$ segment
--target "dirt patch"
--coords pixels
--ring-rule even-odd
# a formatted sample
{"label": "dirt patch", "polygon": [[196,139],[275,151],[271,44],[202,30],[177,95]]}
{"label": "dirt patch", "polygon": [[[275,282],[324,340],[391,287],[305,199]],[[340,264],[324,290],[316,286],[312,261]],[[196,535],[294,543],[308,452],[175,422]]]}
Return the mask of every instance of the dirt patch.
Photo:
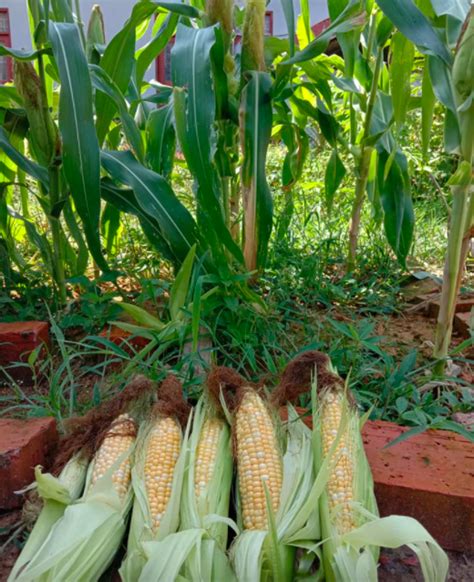
{"label": "dirt patch", "polygon": [[[423,575],[416,556],[408,547],[403,547],[396,550],[384,549],[381,553],[378,578],[380,582],[423,582]],[[474,554],[461,553],[455,552],[447,552],[449,560],[449,570],[447,582],[472,582],[474,578]]]}

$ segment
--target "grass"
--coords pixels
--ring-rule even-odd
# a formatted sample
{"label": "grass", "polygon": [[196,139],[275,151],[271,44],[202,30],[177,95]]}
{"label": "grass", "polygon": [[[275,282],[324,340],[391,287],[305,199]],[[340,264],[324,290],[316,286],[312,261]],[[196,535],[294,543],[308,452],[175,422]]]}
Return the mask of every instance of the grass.
{"label": "grass", "polygon": [[[363,410],[371,409],[371,416],[417,427],[436,426],[450,428],[452,413],[472,410],[472,396],[466,381],[461,378],[450,379],[450,385],[426,388],[431,361],[415,337],[405,346],[387,332],[402,307],[400,291],[407,274],[396,262],[384,238],[382,225],[368,201],[364,205],[357,272],[348,276],[343,271],[347,245],[347,228],[352,204],[353,182],[349,171],[336,195],[333,212],[328,212],[324,198],[324,170],[329,153],[323,150],[311,154],[298,185],[286,193],[280,186],[283,151],[273,145],[268,163],[268,178],[273,192],[276,217],[267,265],[256,290],[263,300],[261,305],[243,297],[231,284],[201,309],[201,332],[213,345],[196,354],[190,347],[188,336],[162,346],[153,357],[146,356],[130,342],[121,348],[98,335],[108,321],[117,319],[121,310],[111,299],[118,296],[153,310],[165,303],[172,277],[170,267],[153,252],[135,218],[125,215],[119,239],[112,247],[114,272],[96,280],[92,275],[69,278],[71,300],[65,310],[57,311],[51,301],[50,281],[35,249],[22,237],[19,249],[26,266],[14,289],[0,295],[0,321],[51,318],[56,351],[39,364],[32,358],[29,364],[35,375],[35,388],[27,391],[12,382],[12,388],[0,394],[2,412],[32,416],[52,414],[61,422],[72,414],[81,413],[123,387],[131,375],[140,371],[159,381],[170,368],[182,378],[190,395],[196,395],[201,381],[194,373],[213,362],[232,367],[253,380],[265,377],[271,387],[290,358],[307,348],[325,350],[341,374],[347,377]],[[409,149],[416,220],[415,240],[408,260],[409,268],[441,272],[446,242],[447,206],[440,193],[450,197],[445,184],[452,161],[444,155],[430,157],[430,167],[420,158],[418,143]],[[186,204],[191,204],[189,176],[184,168],[178,166],[173,177],[173,185]]]}

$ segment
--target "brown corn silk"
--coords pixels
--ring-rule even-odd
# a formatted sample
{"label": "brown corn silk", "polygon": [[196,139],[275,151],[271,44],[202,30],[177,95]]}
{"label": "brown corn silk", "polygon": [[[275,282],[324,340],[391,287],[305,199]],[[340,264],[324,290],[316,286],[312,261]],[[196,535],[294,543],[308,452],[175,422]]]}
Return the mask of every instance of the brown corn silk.
{"label": "brown corn silk", "polygon": [[92,409],[85,416],[74,417],[66,422],[66,433],[59,445],[53,468],[53,473],[58,474],[64,466],[75,454],[79,454],[86,459],[91,459],[99,448],[103,441],[110,426],[120,415],[125,413],[141,402],[151,402],[157,389],[156,384],[139,374],[131,380],[123,390],[111,399]]}

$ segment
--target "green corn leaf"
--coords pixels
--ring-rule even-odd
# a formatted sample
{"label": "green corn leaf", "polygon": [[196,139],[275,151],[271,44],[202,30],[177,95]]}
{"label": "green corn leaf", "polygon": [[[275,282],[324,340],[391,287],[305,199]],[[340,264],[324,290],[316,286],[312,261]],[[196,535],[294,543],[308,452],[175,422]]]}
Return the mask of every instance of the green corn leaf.
{"label": "green corn leaf", "polygon": [[215,259],[226,265],[228,259],[224,256],[222,245],[226,247],[239,262],[243,262],[241,250],[233,239],[225,223],[220,180],[213,157],[213,151],[216,138],[214,126],[216,111],[215,96],[212,83],[212,70],[210,53],[216,42],[215,26],[202,29],[193,29],[180,24],[177,29],[176,40],[172,53],[172,73],[175,87],[187,87],[187,96],[181,88],[174,91],[174,110],[177,135],[184,155],[190,170],[197,182],[197,218],[208,241]]}
{"label": "green corn leaf", "polygon": [[272,228],[273,210],[273,202],[266,178],[266,156],[271,135],[272,121],[271,79],[267,73],[251,72],[249,81],[245,86],[242,93],[240,114],[242,151],[243,151],[242,181],[243,191],[245,245],[244,251],[247,268],[252,270],[265,266],[268,244]]}
{"label": "green corn leaf", "polygon": [[293,64],[310,60],[322,54],[325,50],[331,39],[337,34],[351,31],[355,28],[360,28],[365,22],[365,14],[361,11],[360,2],[357,0],[350,0],[345,7],[332,22],[331,25],[301,51],[296,53],[293,57],[282,64]]}
{"label": "green corn leaf", "polygon": [[295,36],[296,32],[295,19],[295,14],[294,9],[293,0],[281,0],[281,4],[287,26],[288,35],[290,51],[290,57],[294,56],[295,48]]}
{"label": "green corn leaf", "polygon": [[89,253],[81,230],[76,218],[70,199],[66,199],[62,213],[67,226],[77,246],[75,268],[74,276],[80,275],[84,274],[88,264],[89,258]]}
{"label": "green corn leaf", "polygon": [[49,177],[47,169],[28,159],[11,144],[8,136],[3,127],[0,127],[0,147],[8,157],[13,162],[25,172],[37,180],[48,190],[49,186]]}
{"label": "green corn leaf", "polygon": [[147,163],[152,170],[166,178],[168,178],[172,172],[175,152],[175,133],[173,123],[173,106],[171,102],[170,104],[163,107],[152,111],[148,117],[146,126],[147,144]]}
{"label": "green corn leaf", "polygon": [[103,178],[101,182],[101,195],[103,199],[112,204],[122,212],[129,213],[137,216],[143,229],[145,235],[150,242],[163,257],[172,262],[175,266],[180,264],[181,260],[176,256],[163,235],[159,223],[153,213],[147,211],[146,208],[141,206],[138,201],[133,190],[117,187],[110,178]]}
{"label": "green corn leaf", "polygon": [[411,74],[413,66],[415,51],[414,45],[404,36],[398,32],[393,35],[391,42],[391,48],[392,58],[389,71],[390,75],[391,89],[395,122],[399,128],[404,124],[408,108],[411,90]]}
{"label": "green corn leaf", "polygon": [[63,167],[77,211],[82,221],[91,253],[99,267],[104,270],[109,270],[102,254],[99,233],[100,203],[100,166],[99,147],[93,121],[92,90],[88,68],[79,33],[76,25],[51,22],[49,32],[55,57],[61,77],[61,88],[59,110],[59,124],[63,145]]}
{"label": "green corn leaf", "polygon": [[342,161],[338,154],[337,149],[333,149],[325,173],[325,195],[328,211],[331,211],[335,194],[346,174],[346,170]]}
{"label": "green corn leaf", "polygon": [[387,239],[402,266],[405,266],[406,258],[410,249],[413,236],[414,220],[413,204],[410,192],[406,166],[406,161],[402,155],[398,154],[394,157],[386,176],[384,176],[387,162],[391,159],[387,152],[380,152],[378,166],[378,181],[381,200],[384,212],[384,223]]}
{"label": "green corn leaf", "polygon": [[433,117],[436,100],[433,90],[428,65],[428,57],[425,57],[423,70],[422,89],[421,103],[422,125],[422,152],[425,159],[427,156],[430,142],[431,130],[433,121]]}
{"label": "green corn leaf", "polygon": [[404,35],[424,54],[436,55],[441,59],[449,66],[452,62],[452,56],[448,48],[425,16],[412,0],[376,0],[378,5],[384,13],[400,31]]}
{"label": "green corn leaf", "polygon": [[198,241],[196,224],[188,210],[180,202],[167,182],[159,175],[140,165],[130,152],[120,152],[102,151],[102,164],[106,171],[115,179],[133,189],[140,208],[146,213],[151,215],[158,222],[162,236],[180,263],[184,260],[191,248]]}
{"label": "green corn leaf", "polygon": [[189,286],[196,252],[196,245],[193,245],[181,266],[177,274],[170,291],[169,309],[172,322],[173,321],[177,320],[180,314],[181,309],[185,306],[189,290]]}
{"label": "green corn leaf", "polygon": [[122,93],[119,88],[105,71],[101,67],[94,65],[90,65],[92,83],[95,89],[108,96],[114,102],[120,116],[124,133],[137,158],[143,163],[144,157],[144,150],[142,137],[133,117],[129,112],[128,106]]}
{"label": "green corn leaf", "polygon": [[160,331],[166,326],[161,320],[156,317],[152,316],[149,312],[142,308],[138,306],[124,302],[119,302],[120,307],[128,314],[138,323],[146,327],[155,330]]}
{"label": "green corn leaf", "polygon": [[[138,17],[134,18],[132,13],[132,16],[121,30],[113,38],[108,45],[100,61],[100,65],[121,93],[125,92],[129,84],[133,68],[136,37],[136,27],[141,21]],[[116,110],[116,103],[106,93],[100,92],[96,95],[95,105],[96,107],[96,128],[99,142],[102,146]]]}
{"label": "green corn leaf", "polygon": [[146,45],[137,51],[135,56],[136,60],[136,80],[139,87],[142,85],[144,76],[150,65],[167,46],[175,31],[178,21],[178,14],[171,13],[167,17],[165,21],[156,34]]}
{"label": "green corn leaf", "polygon": [[39,50],[31,51],[27,51],[11,48],[0,44],[0,56],[8,56],[20,61],[32,61],[38,58],[38,56],[47,54],[51,54],[51,48],[43,48]]}

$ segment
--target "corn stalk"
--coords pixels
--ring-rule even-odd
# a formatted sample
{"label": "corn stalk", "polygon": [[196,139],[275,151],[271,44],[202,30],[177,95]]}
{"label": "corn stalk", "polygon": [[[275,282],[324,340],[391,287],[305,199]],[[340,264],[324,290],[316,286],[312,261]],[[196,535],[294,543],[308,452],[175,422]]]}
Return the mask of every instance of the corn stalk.
{"label": "corn stalk", "polygon": [[464,264],[467,255],[474,215],[474,196],[472,182],[472,170],[474,147],[474,8],[472,7],[466,20],[457,49],[452,71],[452,78],[461,134],[460,161],[456,172],[450,181],[453,193],[453,203],[440,304],[436,330],[434,356],[437,360],[434,373],[443,374],[451,339],[456,303],[462,279]]}

